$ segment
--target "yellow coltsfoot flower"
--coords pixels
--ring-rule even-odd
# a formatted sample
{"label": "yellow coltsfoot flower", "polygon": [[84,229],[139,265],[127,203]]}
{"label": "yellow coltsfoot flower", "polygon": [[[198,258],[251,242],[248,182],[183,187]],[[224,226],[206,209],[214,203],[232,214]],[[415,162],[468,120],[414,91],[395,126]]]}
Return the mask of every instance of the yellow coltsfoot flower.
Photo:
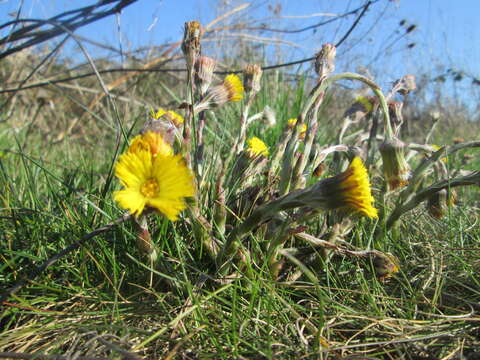
{"label": "yellow coltsfoot flower", "polygon": [[170,121],[177,127],[179,127],[184,123],[184,119],[181,115],[176,112],[172,110],[166,110],[162,108],[159,108],[156,113],[152,108],[151,113],[151,115],[154,120],[158,120],[163,119]]}
{"label": "yellow coltsfoot flower", "polygon": [[226,76],[224,80],[223,85],[227,91],[228,95],[228,101],[233,102],[237,102],[241,100],[242,100],[243,96],[244,90],[242,82],[238,76],[234,74],[231,74]]}
{"label": "yellow coltsfoot flower", "polygon": [[164,140],[161,134],[152,131],[148,131],[145,133],[137,136],[133,138],[127,151],[127,152],[132,153],[137,153],[142,151],[146,151],[151,153],[153,159],[158,155],[169,156],[173,156],[173,150],[171,146],[166,142]]}
{"label": "yellow coltsfoot flower", "polygon": [[349,209],[371,218],[378,218],[378,211],[373,205],[374,199],[371,193],[371,188],[367,171],[360,157],[355,157],[352,161],[347,170],[340,174],[330,178],[325,179],[320,182],[321,186],[322,192],[327,198],[327,208],[332,209]]}
{"label": "yellow coltsfoot flower", "polygon": [[242,82],[238,76],[234,74],[231,74],[226,76],[222,84],[213,87],[209,89],[203,100],[198,103],[194,105],[194,112],[197,113],[203,111],[207,109],[221,106],[228,102],[237,102],[243,99],[244,89]]}
{"label": "yellow coltsfoot flower", "polygon": [[194,189],[193,176],[180,155],[169,155],[158,151],[154,157],[150,151],[128,151],[120,156],[119,160],[115,167],[115,175],[119,178],[124,189],[114,192],[114,198],[120,207],[128,210],[137,217],[147,208],[152,208],[157,210],[171,221],[177,220],[180,212],[186,208],[185,198],[194,196]]}
{"label": "yellow coltsfoot flower", "polygon": [[250,158],[254,158],[260,156],[265,156],[265,157],[269,155],[269,151],[268,148],[264,142],[257,137],[253,137],[248,140],[247,141],[248,147],[246,151]]}

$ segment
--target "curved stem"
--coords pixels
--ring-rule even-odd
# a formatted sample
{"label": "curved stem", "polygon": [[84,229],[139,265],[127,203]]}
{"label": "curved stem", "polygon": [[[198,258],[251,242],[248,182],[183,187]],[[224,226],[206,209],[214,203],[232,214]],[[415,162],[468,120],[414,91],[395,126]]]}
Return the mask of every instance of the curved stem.
{"label": "curved stem", "polygon": [[391,126],[389,114],[388,107],[385,97],[381,91],[379,86],[371,80],[364,76],[354,73],[346,72],[327,77],[322,83],[314,92],[310,98],[307,101],[301,114],[302,118],[305,119],[307,114],[315,102],[315,99],[323,92],[332,84],[337,81],[346,79],[351,80],[356,80],[361,82],[369,86],[379,100],[382,111],[384,116],[385,134],[385,139],[391,139],[393,136],[393,131]]}

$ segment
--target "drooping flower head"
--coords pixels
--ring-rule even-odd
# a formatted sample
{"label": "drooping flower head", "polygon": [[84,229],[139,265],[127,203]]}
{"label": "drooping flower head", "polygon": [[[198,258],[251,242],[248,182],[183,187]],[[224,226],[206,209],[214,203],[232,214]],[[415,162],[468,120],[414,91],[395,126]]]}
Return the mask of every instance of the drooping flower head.
{"label": "drooping flower head", "polygon": [[371,193],[371,188],[367,171],[360,157],[355,157],[352,161],[347,170],[333,177],[322,180],[319,184],[323,195],[327,197],[327,208],[332,209],[349,209],[371,218],[378,218],[378,211],[373,205],[374,199]]}
{"label": "drooping flower head", "polygon": [[250,64],[248,65],[247,65],[244,71],[244,75],[245,91],[251,93],[258,93],[260,90],[260,82],[262,74],[262,70],[260,66],[256,64]]}
{"label": "drooping flower head", "polygon": [[244,90],[243,85],[239,77],[235,74],[227,75],[222,83],[213,87],[209,89],[203,100],[198,103],[194,105],[194,112],[198,112],[203,111],[207,109],[221,106],[228,102],[236,102],[240,101],[243,97]]}
{"label": "drooping flower head", "polygon": [[150,151],[137,150],[139,151],[128,151],[120,156],[119,160],[115,167],[115,175],[119,178],[124,189],[114,192],[114,198],[120,207],[128,210],[137,217],[148,207],[157,210],[171,221],[177,220],[180,212],[186,208],[185,198],[194,195],[193,176],[180,155],[169,155],[159,152],[154,157]]}
{"label": "drooping flower head", "polygon": [[387,139],[380,145],[379,150],[381,154],[383,163],[383,170],[388,187],[391,190],[407,185],[411,176],[410,167],[404,156],[404,150],[405,144],[397,138],[395,137]]}
{"label": "drooping flower head", "polygon": [[197,60],[195,64],[195,83],[200,92],[202,96],[206,93],[212,81],[214,70],[217,62],[213,59],[205,56],[200,56]]}
{"label": "drooping flower head", "polygon": [[165,142],[161,134],[152,131],[148,131],[145,133],[137,136],[133,138],[127,151],[127,152],[132,153],[137,153],[143,151],[149,152],[154,159],[157,155],[169,156],[173,156],[173,149],[169,144]]}
{"label": "drooping flower head", "polygon": [[248,140],[247,141],[248,147],[246,151],[250,158],[254,158],[259,156],[263,156],[265,157],[269,155],[269,151],[268,148],[264,142],[257,137],[253,137]]}

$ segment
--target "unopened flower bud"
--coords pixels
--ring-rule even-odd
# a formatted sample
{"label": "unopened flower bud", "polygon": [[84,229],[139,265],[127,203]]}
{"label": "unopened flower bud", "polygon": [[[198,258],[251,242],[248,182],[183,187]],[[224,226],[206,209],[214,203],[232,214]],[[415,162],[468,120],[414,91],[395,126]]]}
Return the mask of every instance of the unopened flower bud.
{"label": "unopened flower bud", "polygon": [[320,163],[314,170],[313,172],[313,176],[318,177],[322,176],[325,171],[326,168],[324,163]]}
{"label": "unopened flower bud", "polygon": [[389,253],[383,253],[379,251],[375,251],[373,255],[372,262],[374,266],[376,274],[380,281],[384,281],[399,271],[399,260],[393,255]]}
{"label": "unopened flower bud", "polygon": [[442,218],[447,212],[449,206],[454,206],[457,201],[457,195],[455,189],[450,189],[449,192],[446,188],[436,192],[428,198],[427,204],[427,208],[430,215],[438,219]]}
{"label": "unopened flower bud", "polygon": [[336,48],[333,44],[325,43],[320,51],[316,54],[315,65],[315,70],[319,77],[323,78],[327,76],[332,73],[335,69],[335,64]]}
{"label": "unopened flower bud", "polygon": [[404,157],[404,152],[405,144],[394,136],[392,139],[386,140],[383,142],[379,149],[383,162],[383,169],[389,190],[393,190],[404,185],[408,184],[410,176],[410,167]]}
{"label": "unopened flower bud", "polygon": [[260,82],[262,74],[262,70],[260,66],[256,64],[249,64],[251,65],[247,65],[244,71],[244,81],[245,91],[250,93],[257,93],[260,91],[261,85],[260,87]]}
{"label": "unopened flower bud", "polygon": [[439,121],[441,115],[439,111],[434,110],[429,113],[429,114],[432,119],[432,120],[434,123],[438,121]]}
{"label": "unopened flower bud", "polygon": [[191,21],[185,23],[184,32],[184,36],[181,47],[187,62],[187,68],[191,69],[194,65],[196,61],[200,54],[201,48],[200,42],[201,32],[201,24],[197,21]]}
{"label": "unopened flower bud", "polygon": [[195,64],[195,83],[200,92],[202,96],[206,93],[212,81],[213,75],[214,70],[217,62],[213,59],[205,56],[200,56],[197,60]]}

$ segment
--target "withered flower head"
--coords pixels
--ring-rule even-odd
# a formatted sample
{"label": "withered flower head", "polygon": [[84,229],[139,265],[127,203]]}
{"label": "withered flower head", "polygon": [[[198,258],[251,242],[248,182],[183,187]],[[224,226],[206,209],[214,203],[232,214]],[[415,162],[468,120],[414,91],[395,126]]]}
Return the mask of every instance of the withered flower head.
{"label": "withered flower head", "polygon": [[404,152],[405,144],[394,136],[392,139],[385,140],[380,147],[379,150],[381,154],[383,162],[383,170],[389,189],[393,190],[399,187],[405,186],[408,182],[411,175],[410,171],[410,167],[404,157]]}
{"label": "withered flower head", "polygon": [[262,70],[260,66],[256,64],[249,64],[251,65],[247,65],[244,71],[244,77],[245,91],[251,93],[258,93],[260,90],[260,82],[262,74]]}
{"label": "withered flower head", "polygon": [[201,50],[200,40],[201,34],[201,24],[197,21],[191,21],[185,23],[184,36],[181,47],[187,62],[187,68],[192,68],[200,54]]}
{"label": "withered flower head", "polygon": [[197,60],[195,64],[195,81],[196,85],[200,90],[201,95],[204,95],[207,91],[212,81],[213,73],[217,62],[213,59],[205,56],[200,56]]}
{"label": "withered flower head", "polygon": [[332,73],[335,69],[335,64],[336,48],[333,44],[325,43],[320,51],[316,54],[315,65],[315,70],[321,79],[322,78]]}
{"label": "withered flower head", "polygon": [[141,131],[141,135],[151,131],[160,134],[165,141],[170,145],[172,145],[175,139],[176,134],[178,131],[177,127],[180,127],[183,123],[184,120],[182,116],[175,112],[171,110],[167,111],[160,107],[156,112],[152,109],[150,114],[150,118],[146,121]]}

